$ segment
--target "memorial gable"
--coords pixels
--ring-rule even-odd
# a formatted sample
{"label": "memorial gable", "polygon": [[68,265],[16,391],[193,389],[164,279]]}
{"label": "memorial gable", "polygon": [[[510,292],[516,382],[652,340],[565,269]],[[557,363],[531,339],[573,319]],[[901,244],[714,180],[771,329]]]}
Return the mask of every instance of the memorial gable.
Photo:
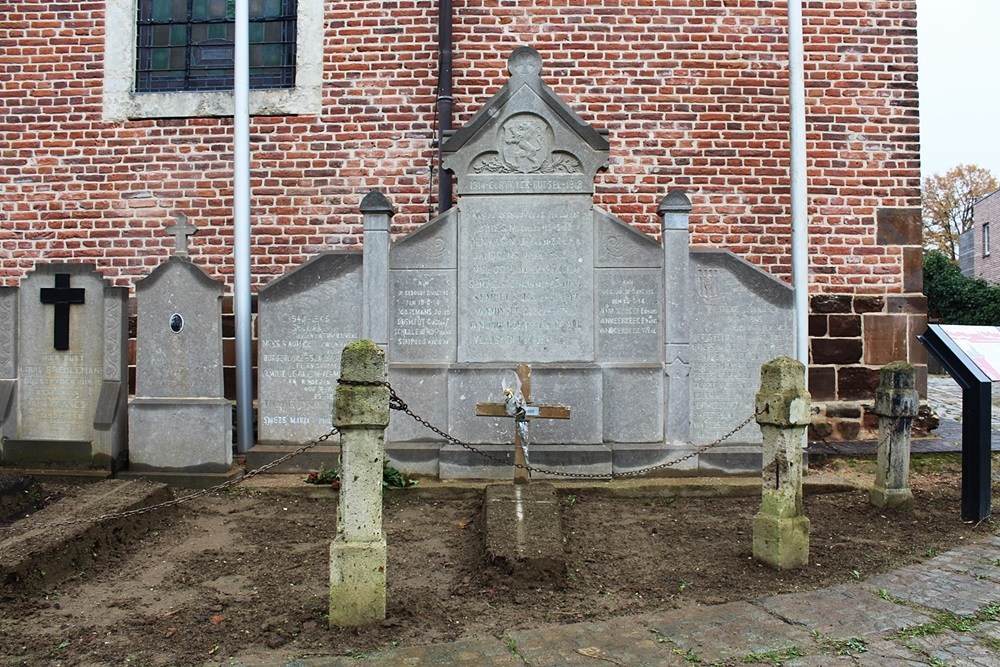
{"label": "memorial gable", "polygon": [[340,367],[341,350],[350,341],[362,335],[362,255],[328,252],[317,256],[305,264],[266,285],[261,291],[258,300],[258,441],[267,444],[295,444],[305,442],[329,432],[332,424],[332,402]]}

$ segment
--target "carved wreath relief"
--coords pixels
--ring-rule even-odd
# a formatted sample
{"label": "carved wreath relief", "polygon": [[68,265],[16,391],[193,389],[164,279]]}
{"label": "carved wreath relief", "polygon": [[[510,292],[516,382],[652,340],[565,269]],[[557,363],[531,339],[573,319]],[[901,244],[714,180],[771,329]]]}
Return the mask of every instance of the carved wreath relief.
{"label": "carved wreath relief", "polygon": [[471,169],[477,173],[549,174],[558,173],[574,174],[583,172],[579,159],[563,151],[553,151],[554,136],[550,125],[541,117],[528,113],[514,114],[500,126],[497,136],[497,151],[480,154],[472,162]]}

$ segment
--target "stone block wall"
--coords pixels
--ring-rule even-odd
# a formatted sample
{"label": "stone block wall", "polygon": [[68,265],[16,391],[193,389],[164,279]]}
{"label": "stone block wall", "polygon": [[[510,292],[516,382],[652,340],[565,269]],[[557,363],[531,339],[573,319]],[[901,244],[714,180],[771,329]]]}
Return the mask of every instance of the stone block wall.
{"label": "stone block wall", "polygon": [[[997,235],[1000,231],[1000,189],[980,200],[974,205],[973,222],[974,249],[973,256],[974,276],[988,280],[995,283],[1000,283],[1000,243],[997,239]],[[989,224],[989,238],[987,247],[983,226]]]}

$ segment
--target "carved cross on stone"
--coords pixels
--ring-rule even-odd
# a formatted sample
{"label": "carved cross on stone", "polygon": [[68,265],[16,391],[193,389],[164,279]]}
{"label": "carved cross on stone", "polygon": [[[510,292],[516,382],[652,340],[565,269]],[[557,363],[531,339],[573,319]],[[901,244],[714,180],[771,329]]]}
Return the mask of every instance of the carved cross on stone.
{"label": "carved cross on stone", "polygon": [[55,281],[55,286],[50,288],[41,288],[40,293],[40,303],[55,305],[55,313],[53,329],[53,347],[57,350],[64,351],[69,349],[70,305],[85,303],[85,288],[70,288],[71,274],[59,273],[54,275]]}
{"label": "carved cross on stone", "polygon": [[[523,403],[515,406],[512,400],[502,403],[481,402],[476,404],[476,416],[511,417],[515,418],[514,457],[514,484],[527,484],[530,480],[525,453],[525,441],[522,435],[522,424],[527,433],[527,422],[531,419],[569,419],[572,414],[568,406],[531,404],[531,367],[527,364],[519,364],[517,371]],[[510,407],[514,407],[515,414],[510,414]]]}
{"label": "carved cross on stone", "polygon": [[188,256],[188,237],[197,234],[198,228],[190,224],[186,215],[182,214],[177,214],[175,223],[165,226],[169,233],[175,237],[175,255],[184,257]]}

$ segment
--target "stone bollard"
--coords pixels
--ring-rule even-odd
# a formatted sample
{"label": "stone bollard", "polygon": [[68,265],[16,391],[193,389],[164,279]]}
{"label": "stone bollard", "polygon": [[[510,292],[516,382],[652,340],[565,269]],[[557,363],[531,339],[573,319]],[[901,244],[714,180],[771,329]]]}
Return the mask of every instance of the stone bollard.
{"label": "stone bollard", "polygon": [[[341,434],[340,476],[341,484],[337,514],[337,534],[330,547],[330,575],[329,626],[334,627],[350,627],[384,620],[386,613],[386,541],[382,526],[382,483],[384,459],[384,432],[389,422],[389,391],[386,386],[339,384],[336,390],[334,422]],[[346,346],[342,354],[341,378],[348,381],[383,382],[386,378],[385,353],[370,340],[357,340]]]}
{"label": "stone bollard", "polygon": [[753,558],[775,568],[788,569],[804,566],[808,561],[809,543],[809,519],[803,514],[802,493],[802,454],[805,431],[811,420],[810,394],[805,390],[805,366],[790,357],[781,357],[762,365],[760,390],[756,397],[756,420],[763,434],[763,482],[761,507],[753,519]]}
{"label": "stone bollard", "polygon": [[875,395],[875,412],[879,418],[879,439],[875,485],[870,492],[870,503],[881,508],[913,509],[914,501],[908,483],[911,431],[913,420],[919,409],[919,397],[915,387],[916,372],[914,366],[902,361],[894,361],[882,368],[880,382]]}

